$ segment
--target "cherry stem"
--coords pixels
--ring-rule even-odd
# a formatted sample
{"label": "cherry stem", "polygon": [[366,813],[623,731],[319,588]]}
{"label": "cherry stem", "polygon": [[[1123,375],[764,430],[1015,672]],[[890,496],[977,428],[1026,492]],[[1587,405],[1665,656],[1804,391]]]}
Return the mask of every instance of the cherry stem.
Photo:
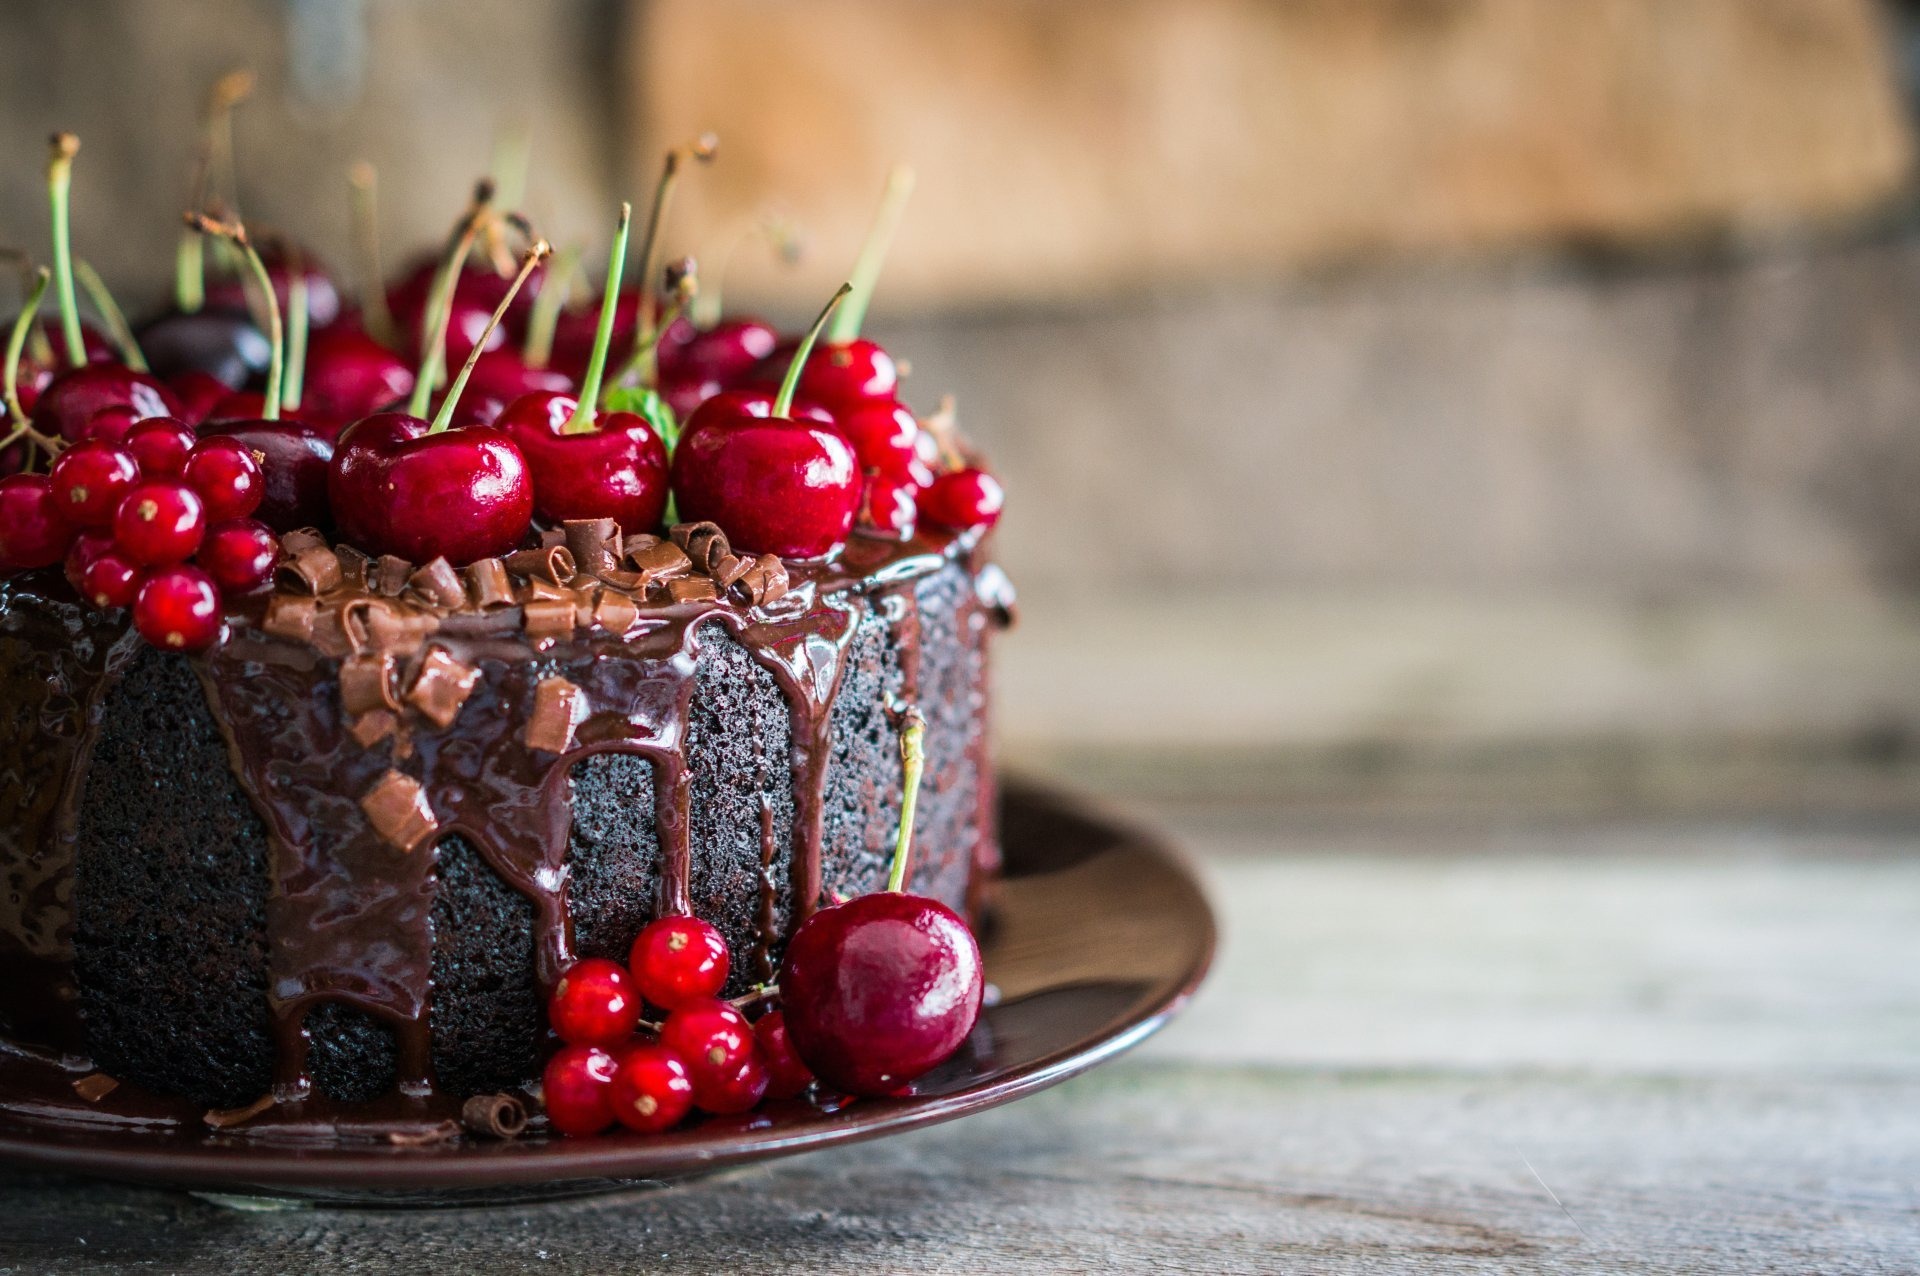
{"label": "cherry stem", "polygon": [[219,221],[196,211],[185,213],[186,223],[206,235],[212,235],[231,243],[239,250],[263,295],[268,317],[268,334],[271,350],[262,414],[264,420],[279,420],[286,359],[286,339],[282,313],[271,276],[249,239],[243,224],[237,221]]}
{"label": "cherry stem", "polygon": [[414,389],[407,407],[408,415],[424,417],[437,381],[444,370],[445,346],[457,281],[482,226],[489,218],[494,189],[490,180],[483,180],[476,187],[472,205],[450,237],[429,295],[427,314],[433,319],[430,334],[425,343]]}
{"label": "cherry stem", "polygon": [[617,311],[619,294],[630,233],[632,209],[630,203],[622,202],[610,258],[594,344],[589,363],[579,389],[576,407],[561,430],[562,435],[591,432],[596,420],[596,404],[601,392]]}
{"label": "cherry stem", "polygon": [[234,110],[252,94],[255,84],[254,73],[243,68],[226,73],[216,81],[209,94],[205,118],[205,141],[209,181],[213,194],[226,200],[226,215],[237,223],[240,218],[240,204],[237,186],[233,117]]}
{"label": "cherry stem", "polygon": [[182,233],[176,249],[174,287],[175,309],[184,315],[197,313],[204,307],[205,295],[203,241],[197,233],[188,230]]}
{"label": "cherry stem", "polygon": [[391,349],[399,346],[399,333],[386,296],[379,241],[377,207],[377,171],[371,163],[362,161],[353,165],[349,172],[350,211],[360,275],[360,305],[364,328],[374,340]]}
{"label": "cherry stem", "polygon": [[800,237],[793,223],[778,214],[771,211],[737,217],[717,240],[715,248],[702,253],[700,259],[707,263],[702,293],[692,307],[690,318],[695,327],[703,331],[713,329],[723,317],[722,288],[727,272],[741,243],[749,237],[764,237],[781,261],[791,263],[800,256]]}
{"label": "cherry stem", "polygon": [[429,434],[443,432],[449,428],[457,405],[471,374],[485,350],[487,339],[503,320],[515,297],[528,278],[544,259],[551,254],[551,246],[544,240],[536,240],[528,250],[517,273],[506,294],[491,315],[487,324],[451,386],[429,428]]}
{"label": "cherry stem", "polygon": [[659,325],[658,306],[654,291],[663,246],[661,232],[682,160],[688,157],[705,162],[712,160],[717,150],[717,139],[708,133],[689,145],[671,148],[666,154],[642,243],[638,323],[633,351],[623,368],[623,380],[626,369],[637,369],[641,374],[641,384],[650,386],[656,378],[657,368],[652,358],[655,335]]}
{"label": "cherry stem", "polygon": [[531,130],[524,122],[511,127],[495,140],[491,159],[490,172],[501,205],[510,208],[518,207],[523,202],[531,160],[532,142]]}
{"label": "cherry stem", "polygon": [[852,290],[852,283],[843,283],[826,305],[802,339],[796,350],[771,408],[771,417],[784,418],[789,415],[805,365],[830,318]]}
{"label": "cherry stem", "polygon": [[69,367],[84,366],[87,357],[75,298],[69,215],[72,164],[80,142],[73,134],[63,132],[52,135],[47,179],[50,201],[56,294]]}
{"label": "cherry stem", "polygon": [[630,354],[627,361],[612,379],[614,386],[634,382],[646,386],[657,369],[657,350],[666,333],[698,294],[698,278],[689,268],[680,278],[675,288],[675,298],[660,314],[656,328],[649,338]]}
{"label": "cherry stem", "polygon": [[850,276],[854,289],[853,296],[839,313],[827,337],[831,343],[844,343],[858,337],[887,254],[915,184],[915,173],[910,167],[899,165],[890,172],[880,205]]}
{"label": "cherry stem", "polygon": [[522,362],[529,368],[545,368],[550,364],[557,325],[568,299],[579,268],[582,249],[577,242],[557,251],[541,290],[534,300],[522,346]]}
{"label": "cherry stem", "polygon": [[281,406],[288,413],[299,408],[303,395],[305,370],[310,328],[310,286],[304,265],[296,259],[288,284],[287,349]]}
{"label": "cherry stem", "polygon": [[107,329],[107,333],[127,366],[138,372],[147,373],[150,369],[124,313],[113,298],[104,281],[85,259],[75,259],[74,266],[77,281]]}
{"label": "cherry stem", "polygon": [[18,397],[18,382],[19,366],[27,339],[51,280],[50,272],[44,267],[37,270],[35,279],[11,328],[5,354],[4,383],[5,403],[11,418],[19,427],[25,428],[28,420]]}
{"label": "cherry stem", "polygon": [[906,722],[901,739],[904,782],[900,825],[886,889],[892,893],[902,889],[906,879],[918,794],[924,769],[924,717],[917,708],[909,708],[906,714]]}

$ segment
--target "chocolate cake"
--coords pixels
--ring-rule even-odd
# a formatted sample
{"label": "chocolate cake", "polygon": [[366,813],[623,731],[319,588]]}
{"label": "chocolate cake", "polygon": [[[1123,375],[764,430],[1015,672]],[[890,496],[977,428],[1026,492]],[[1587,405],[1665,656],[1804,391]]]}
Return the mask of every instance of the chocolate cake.
{"label": "chocolate cake", "polygon": [[645,922],[688,911],[719,927],[735,957],[729,995],[768,980],[794,927],[821,903],[883,884],[902,792],[898,738],[907,709],[926,717],[927,781],[919,800],[912,890],[970,910],[997,864],[985,715],[988,641],[1011,603],[976,534],[924,529],[906,541],[854,536],[834,559],[810,564],[737,556],[711,523],[624,539],[608,519],[548,531],[537,546],[456,569],[370,557],[306,531],[287,533],[272,589],[229,599],[221,641],[193,656],[155,649],[129,630],[125,612],[88,609],[56,570],[18,574],[0,585],[0,1024],[12,1042],[90,1061],[113,1079],[218,1109],[270,1107],[279,1126],[403,1110],[414,1114],[532,1083],[549,1048],[542,1006],[560,971],[577,956],[622,957]]}

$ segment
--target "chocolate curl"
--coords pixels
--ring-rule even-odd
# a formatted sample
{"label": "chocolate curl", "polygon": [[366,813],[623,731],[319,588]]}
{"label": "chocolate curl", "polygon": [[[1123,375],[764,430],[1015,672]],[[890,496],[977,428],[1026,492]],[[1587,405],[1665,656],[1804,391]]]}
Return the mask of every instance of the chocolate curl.
{"label": "chocolate curl", "polygon": [[513,604],[514,600],[512,584],[506,565],[496,558],[479,560],[468,565],[463,571],[469,600],[474,608],[482,611]]}
{"label": "chocolate curl", "polygon": [[629,559],[646,583],[650,584],[686,575],[693,570],[693,563],[687,554],[677,545],[662,541],[629,555]]}
{"label": "chocolate curl", "polygon": [[640,573],[616,568],[599,573],[599,578],[606,584],[627,592],[637,592],[644,589],[646,578]]}
{"label": "chocolate curl", "polygon": [[355,719],[348,728],[348,734],[364,749],[370,749],[376,744],[394,734],[400,722],[396,713],[382,709],[369,712]]}
{"label": "chocolate curl", "polygon": [[525,1104],[515,1097],[504,1094],[474,1095],[467,1099],[462,1108],[461,1121],[469,1131],[491,1138],[509,1140],[516,1138],[527,1128],[528,1116]]}
{"label": "chocolate curl", "polygon": [[317,529],[309,528],[289,530],[280,536],[280,542],[283,552],[291,556],[312,548],[327,548],[327,541]]}
{"label": "chocolate curl", "polygon": [[720,594],[712,579],[702,576],[686,576],[668,582],[666,587],[669,599],[675,603],[697,603],[717,600]]}
{"label": "chocolate curl", "polygon": [[560,754],[571,748],[578,725],[585,718],[587,710],[585,695],[580,688],[563,677],[553,676],[541,680],[536,686],[533,708],[523,735],[524,742],[530,749]]}
{"label": "chocolate curl", "polygon": [[387,770],[360,799],[359,804],[375,831],[394,848],[403,852],[409,852],[436,833],[438,825],[421,785],[415,780],[395,770]]}
{"label": "chocolate curl", "polygon": [[381,556],[375,564],[372,583],[374,591],[387,597],[397,597],[406,587],[414,569],[412,564],[406,560],[390,554]]}
{"label": "chocolate curl", "polygon": [[480,671],[455,659],[444,650],[435,647],[426,657],[407,697],[407,702],[438,727],[443,729],[451,725],[480,676]]}
{"label": "chocolate curl", "polygon": [[563,528],[547,528],[540,531],[540,548],[544,550],[566,543],[566,535]]}
{"label": "chocolate curl", "polygon": [[117,1079],[102,1072],[94,1072],[72,1081],[72,1087],[78,1097],[89,1103],[96,1103],[121,1085]]}
{"label": "chocolate curl", "polygon": [[269,601],[262,623],[263,631],[277,637],[299,641],[312,641],[318,608],[314,598],[284,595],[277,595]]}
{"label": "chocolate curl", "polygon": [[543,580],[556,585],[569,581],[577,574],[576,559],[565,544],[556,542],[538,549],[516,551],[505,558],[505,566],[514,573],[531,580]]}
{"label": "chocolate curl", "polygon": [[568,520],[562,524],[567,546],[576,562],[577,570],[596,576],[615,568],[620,548],[620,532],[617,524],[611,517],[587,520]]}
{"label": "chocolate curl", "polygon": [[569,587],[550,582],[540,577],[533,577],[527,583],[523,591],[524,599],[531,601],[571,601],[574,593]]}
{"label": "chocolate curl", "polygon": [[625,537],[622,546],[623,556],[628,559],[661,543],[663,538],[653,534],[639,533]]}
{"label": "chocolate curl", "polygon": [[369,654],[352,656],[341,664],[339,679],[342,707],[349,716],[356,719],[379,710],[398,711],[402,706],[392,686],[393,657],[387,653]]}
{"label": "chocolate curl", "polygon": [[359,590],[367,589],[372,573],[372,559],[351,545],[338,545],[333,550],[339,562],[343,585]]}
{"label": "chocolate curl", "polygon": [[363,618],[368,642],[377,649],[411,651],[439,627],[439,618],[430,612],[400,605],[385,599],[374,598],[355,608],[355,614]]}
{"label": "chocolate curl", "polygon": [[628,595],[602,588],[598,593],[591,612],[590,622],[613,633],[624,633],[639,617],[639,608]]}
{"label": "chocolate curl", "polygon": [[437,557],[413,573],[408,582],[415,591],[437,605],[450,609],[459,607],[466,602],[466,592],[457,574],[444,557]]}
{"label": "chocolate curl", "polygon": [[526,634],[536,639],[554,639],[570,635],[574,627],[575,607],[569,598],[530,600],[523,607]]}
{"label": "chocolate curl", "polygon": [[282,560],[275,570],[275,584],[290,593],[303,593],[316,596],[340,586],[344,578],[341,562],[336,552],[323,545],[314,545],[303,549]]}
{"label": "chocolate curl", "polygon": [[274,1107],[276,1102],[272,1094],[268,1092],[246,1106],[230,1109],[210,1109],[203,1116],[204,1123],[212,1128],[222,1130],[242,1125]]}
{"label": "chocolate curl", "polygon": [[754,560],[731,554],[727,554],[711,565],[708,572],[719,591],[723,594],[742,578],[754,564]]}
{"label": "chocolate curl", "polygon": [[695,523],[674,525],[669,531],[670,539],[684,551],[697,569],[710,574],[713,564],[731,554],[730,547],[724,532],[714,522],[703,521]]}
{"label": "chocolate curl", "polygon": [[461,1131],[460,1124],[449,1119],[419,1130],[393,1130],[388,1132],[386,1137],[391,1145],[399,1147],[425,1147],[447,1142],[458,1137]]}
{"label": "chocolate curl", "polygon": [[737,585],[751,607],[774,602],[789,590],[789,579],[784,563],[778,556],[767,554],[756,560],[742,576]]}

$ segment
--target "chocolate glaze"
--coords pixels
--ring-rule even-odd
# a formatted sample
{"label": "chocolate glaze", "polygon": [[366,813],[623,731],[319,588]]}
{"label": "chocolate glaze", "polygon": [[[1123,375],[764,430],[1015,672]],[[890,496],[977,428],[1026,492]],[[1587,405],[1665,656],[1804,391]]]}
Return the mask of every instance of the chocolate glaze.
{"label": "chocolate glaze", "polygon": [[[318,1125],[442,1122],[464,1095],[443,1094],[434,1067],[432,1016],[436,866],[444,840],[456,837],[531,906],[533,979],[542,998],[576,950],[568,899],[573,767],[599,754],[626,755],[650,765],[660,872],[649,914],[694,910],[689,739],[701,650],[722,630],[772,678],[785,701],[791,816],[769,799],[766,781],[784,765],[754,736],[759,800],[757,934],[735,964],[757,981],[769,977],[787,935],[821,900],[825,796],[840,695],[855,638],[883,625],[899,653],[898,687],[888,689],[888,718],[919,702],[923,641],[977,643],[962,661],[945,661],[967,685],[943,689],[983,714],[986,696],[985,632],[1009,617],[1010,597],[974,538],[927,534],[902,543],[857,538],[828,563],[747,565],[706,531],[674,537],[699,551],[691,564],[660,570],[675,542],[621,543],[616,533],[577,527],[499,566],[465,570],[466,599],[442,566],[372,565],[294,535],[275,593],[237,602],[222,643],[192,662],[240,785],[265,827],[270,861],[265,931],[275,1110],[263,1109],[238,1127],[278,1132]],[[0,750],[0,1011],[10,1035],[77,1056],[86,1041],[74,1012],[72,885],[75,812],[106,693],[140,646],[118,620],[79,608],[59,579],[39,574],[10,581],[0,593],[0,675],[11,717]],[[346,1115],[315,1090],[310,1026],[319,1007],[365,1015],[392,1033],[395,1081],[389,1094]],[[970,903],[997,859],[983,729],[951,742],[976,770],[973,845],[956,849]],[[973,585],[935,640],[923,633],[918,590],[957,565]],[[567,684],[573,732],[528,728],[558,679]],[[402,795],[419,794],[421,823],[373,817],[397,776]],[[384,672],[343,696],[340,668],[347,663]],[[791,838],[787,890],[775,878],[783,831]],[[890,826],[867,830],[870,845],[891,844]],[[937,740],[928,799],[939,801]],[[691,578],[705,590],[668,592]]]}

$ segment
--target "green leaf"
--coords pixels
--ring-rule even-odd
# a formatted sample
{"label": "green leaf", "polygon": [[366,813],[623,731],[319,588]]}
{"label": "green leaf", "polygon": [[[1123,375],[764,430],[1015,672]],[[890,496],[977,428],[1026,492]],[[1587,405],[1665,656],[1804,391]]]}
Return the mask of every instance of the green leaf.
{"label": "green leaf", "polygon": [[673,409],[654,388],[636,386],[617,386],[606,393],[603,399],[604,410],[612,412],[626,412],[642,416],[662,439],[670,460],[679,438],[679,426]]}

